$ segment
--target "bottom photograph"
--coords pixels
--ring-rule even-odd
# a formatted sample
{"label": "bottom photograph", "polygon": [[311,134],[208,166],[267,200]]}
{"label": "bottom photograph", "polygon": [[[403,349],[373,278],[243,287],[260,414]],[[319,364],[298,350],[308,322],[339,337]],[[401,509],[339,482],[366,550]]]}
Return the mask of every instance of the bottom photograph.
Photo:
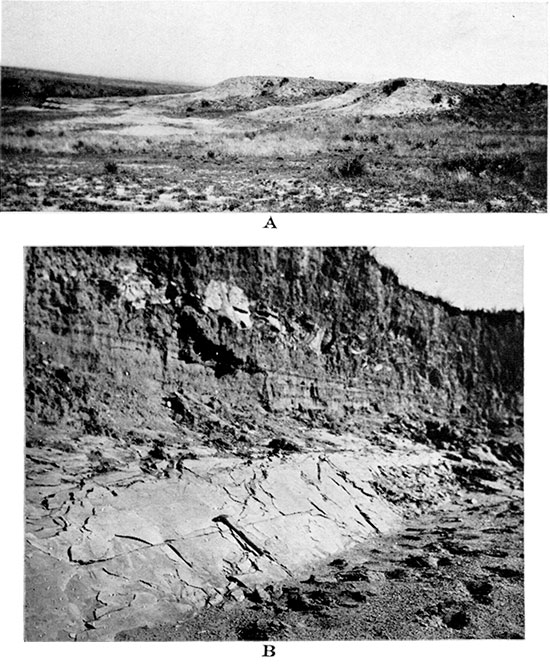
{"label": "bottom photograph", "polygon": [[252,641],[524,639],[523,476],[523,360],[522,247],[413,248],[373,247],[31,247],[25,249],[25,640],[31,641]]}

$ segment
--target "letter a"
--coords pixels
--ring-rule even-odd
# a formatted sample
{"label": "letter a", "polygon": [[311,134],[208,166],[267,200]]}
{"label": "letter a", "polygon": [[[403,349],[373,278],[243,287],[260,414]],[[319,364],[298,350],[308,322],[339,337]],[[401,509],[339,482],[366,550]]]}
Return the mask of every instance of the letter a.
{"label": "letter a", "polygon": [[266,224],[263,228],[277,228],[272,217],[270,216]]}

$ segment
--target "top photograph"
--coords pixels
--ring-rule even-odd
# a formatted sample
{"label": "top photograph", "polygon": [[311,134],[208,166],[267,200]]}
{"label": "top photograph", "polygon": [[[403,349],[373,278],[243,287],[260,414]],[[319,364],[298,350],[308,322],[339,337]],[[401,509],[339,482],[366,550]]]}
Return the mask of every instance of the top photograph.
{"label": "top photograph", "polygon": [[328,2],[32,1],[2,1],[0,211],[243,212],[458,213],[547,212],[547,5],[542,2]]}

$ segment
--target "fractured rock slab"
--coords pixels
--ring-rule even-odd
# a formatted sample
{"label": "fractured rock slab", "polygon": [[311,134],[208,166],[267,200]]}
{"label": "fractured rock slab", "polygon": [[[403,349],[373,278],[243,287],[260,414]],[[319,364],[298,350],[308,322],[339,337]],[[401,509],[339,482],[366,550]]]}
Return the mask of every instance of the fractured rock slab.
{"label": "fractured rock slab", "polygon": [[[318,561],[337,554],[362,541],[391,529],[401,521],[399,511],[372,486],[383,468],[399,469],[398,458],[406,467],[434,462],[441,454],[416,445],[416,455],[409,450],[405,464],[401,452],[358,456],[352,451],[329,454],[295,454],[290,457],[273,457],[245,465],[236,458],[187,459],[176,477],[157,479],[147,476],[140,482],[129,483],[123,472],[104,473],[77,484],[67,475],[71,490],[63,482],[56,488],[49,487],[49,503],[39,502],[41,494],[29,493],[32,520],[27,528],[27,640],[110,640],[118,632],[156,621],[175,622],[195,610],[268,581],[289,579]],[[28,461],[30,476],[36,462]],[[130,465],[129,478],[133,478],[136,470]],[[438,481],[447,473],[443,464]],[[71,468],[70,455],[66,455],[66,467]],[[408,476],[402,475],[401,482],[409,483]]]}

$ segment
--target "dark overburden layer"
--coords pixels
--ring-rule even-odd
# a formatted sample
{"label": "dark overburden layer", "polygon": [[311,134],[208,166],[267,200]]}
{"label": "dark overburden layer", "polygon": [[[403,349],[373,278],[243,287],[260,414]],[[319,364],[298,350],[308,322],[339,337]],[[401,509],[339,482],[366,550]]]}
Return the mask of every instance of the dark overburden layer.
{"label": "dark overburden layer", "polygon": [[[28,254],[27,311],[28,404],[30,417],[55,423],[69,421],[81,427],[93,403],[102,414],[112,414],[113,427],[157,418],[166,425],[173,416],[157,399],[151,412],[143,413],[139,399],[149,404],[155,389],[167,394],[184,384],[187,392],[224,394],[224,405],[237,404],[252,414],[257,405],[268,412],[280,411],[313,421],[353,417],[356,413],[381,411],[434,412],[441,416],[475,419],[515,417],[521,408],[523,315],[516,312],[465,312],[401,286],[392,271],[379,265],[363,248],[262,248],[70,249],[31,249]],[[212,303],[204,297],[210,288]]]}

